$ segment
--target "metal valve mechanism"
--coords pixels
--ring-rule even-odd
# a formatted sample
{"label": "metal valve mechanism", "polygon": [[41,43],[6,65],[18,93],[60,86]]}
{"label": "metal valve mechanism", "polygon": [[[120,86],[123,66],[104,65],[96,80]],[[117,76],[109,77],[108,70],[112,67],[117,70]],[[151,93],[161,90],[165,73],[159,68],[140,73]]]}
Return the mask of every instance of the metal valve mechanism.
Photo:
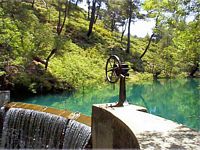
{"label": "metal valve mechanism", "polygon": [[106,63],[106,79],[111,83],[116,83],[120,78],[120,84],[119,99],[118,103],[114,106],[111,107],[118,107],[123,106],[123,105],[126,100],[126,81],[125,83],[126,76],[129,76],[129,72],[128,74],[129,69],[128,65],[121,62],[121,61],[118,56],[114,55],[111,55],[108,59]]}

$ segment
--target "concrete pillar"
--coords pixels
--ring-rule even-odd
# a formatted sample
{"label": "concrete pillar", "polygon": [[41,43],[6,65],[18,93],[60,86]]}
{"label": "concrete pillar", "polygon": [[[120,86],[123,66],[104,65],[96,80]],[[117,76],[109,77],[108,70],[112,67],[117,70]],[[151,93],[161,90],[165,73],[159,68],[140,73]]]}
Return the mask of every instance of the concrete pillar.
{"label": "concrete pillar", "polygon": [[[134,134],[127,124],[127,123],[118,118],[119,117],[110,111],[110,109],[115,109],[116,111],[119,109],[127,109],[126,106],[122,107],[106,107],[106,104],[102,104],[98,105],[93,105],[92,110],[92,144],[93,148],[111,148],[109,149],[116,148],[135,148],[139,149],[139,144]],[[126,111],[125,114],[123,115],[126,115]]]}
{"label": "concrete pillar", "polygon": [[0,91],[0,107],[1,107],[7,103],[10,102],[10,91]]}

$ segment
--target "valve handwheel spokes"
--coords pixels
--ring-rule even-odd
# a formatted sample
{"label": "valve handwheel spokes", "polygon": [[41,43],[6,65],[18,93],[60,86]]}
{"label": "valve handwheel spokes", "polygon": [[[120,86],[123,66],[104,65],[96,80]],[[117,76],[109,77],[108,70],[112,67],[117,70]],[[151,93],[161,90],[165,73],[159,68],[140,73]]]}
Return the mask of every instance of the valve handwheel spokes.
{"label": "valve handwheel spokes", "polygon": [[121,72],[121,62],[118,56],[114,55],[111,55],[108,59],[106,65],[106,71],[105,69],[106,73],[106,79],[111,83],[115,83],[119,80]]}

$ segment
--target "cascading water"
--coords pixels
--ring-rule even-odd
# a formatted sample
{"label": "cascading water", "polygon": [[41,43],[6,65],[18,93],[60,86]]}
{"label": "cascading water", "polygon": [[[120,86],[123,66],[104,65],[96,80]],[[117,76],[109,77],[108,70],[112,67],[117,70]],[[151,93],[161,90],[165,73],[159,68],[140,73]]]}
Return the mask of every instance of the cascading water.
{"label": "cascading water", "polygon": [[19,108],[10,108],[6,113],[3,125],[2,142],[0,147],[9,149],[18,148],[22,149],[29,148],[54,148],[58,149],[65,148],[85,148],[88,143],[91,136],[91,128],[81,123],[48,113],[25,109]]}
{"label": "cascading water", "polygon": [[[68,123],[68,124],[66,129],[64,141],[64,148],[71,148],[69,149],[78,148],[85,147],[88,142],[90,138],[91,129],[86,126],[87,125],[81,124],[77,124],[77,122],[72,120]],[[70,135],[72,136],[67,136]]]}

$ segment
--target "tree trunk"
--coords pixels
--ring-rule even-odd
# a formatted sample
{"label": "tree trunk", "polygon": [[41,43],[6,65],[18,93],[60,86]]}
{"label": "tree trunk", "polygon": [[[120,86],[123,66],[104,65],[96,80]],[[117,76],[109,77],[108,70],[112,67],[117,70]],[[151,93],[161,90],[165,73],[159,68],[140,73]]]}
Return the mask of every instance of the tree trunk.
{"label": "tree trunk", "polygon": [[129,3],[129,14],[128,27],[128,36],[127,34],[128,38],[127,45],[126,53],[130,53],[130,30],[132,18],[132,12],[133,12],[132,8],[133,10],[132,5],[132,0],[130,0]]}
{"label": "tree trunk", "polygon": [[190,77],[194,77],[194,75],[199,69],[199,64],[197,62],[194,67],[192,69],[189,75]]}
{"label": "tree trunk", "polygon": [[140,57],[141,60],[142,58],[146,53],[149,48],[152,41],[153,36],[154,38],[154,32],[149,39],[148,43],[143,53]]}
{"label": "tree trunk", "polygon": [[126,53],[130,53],[130,29],[132,16],[132,13],[129,14],[128,28],[128,36],[127,34],[128,38],[127,45]]}
{"label": "tree trunk", "polygon": [[[148,43],[143,53],[140,57],[141,60],[142,58],[146,53],[149,48],[153,38],[155,34],[154,32],[149,39]],[[155,29],[159,28],[158,27],[158,21],[159,15],[156,16],[156,20]]]}
{"label": "tree trunk", "polygon": [[[65,24],[66,18],[67,17],[67,0],[65,4],[64,17],[62,24],[61,24],[61,11],[63,9],[59,8],[59,16],[58,16],[57,33],[59,35],[61,34],[62,30],[63,30],[64,24]],[[68,13],[69,13],[69,10],[68,10]],[[69,6],[70,4],[68,4]],[[70,2],[69,3],[70,3]]]}
{"label": "tree trunk", "polygon": [[92,9],[90,21],[89,27],[87,35],[89,37],[91,35],[94,23],[95,19],[96,5],[96,0],[93,0]]}
{"label": "tree trunk", "polygon": [[94,24],[95,24],[99,16],[99,11],[98,9],[94,20]]}
{"label": "tree trunk", "polygon": [[33,0],[32,3],[32,9],[34,7],[35,1],[36,0]]}
{"label": "tree trunk", "polygon": [[36,56],[32,58],[34,59],[33,60],[37,62],[39,62],[44,65],[46,65],[46,61],[42,60],[40,57]]}
{"label": "tree trunk", "polygon": [[88,15],[88,20],[90,20],[90,0],[87,0],[88,8],[88,13],[87,11]]}
{"label": "tree trunk", "polygon": [[[125,26],[123,30],[122,29],[121,39],[121,43],[122,43],[125,31],[126,31],[127,25],[127,20],[125,23]],[[124,26],[124,25],[123,24],[123,26]]]}
{"label": "tree trunk", "polygon": [[[59,37],[62,31],[66,20],[67,14],[67,11],[68,13],[69,13],[69,9],[68,12],[67,10],[67,8],[70,9],[67,7],[67,2],[68,2],[67,0],[65,4],[64,17],[62,23],[61,20],[61,12],[62,10],[60,6],[59,10],[58,21],[57,26],[57,30],[56,28],[57,32],[57,34]],[[58,51],[58,47],[56,45],[56,48],[52,49],[51,53],[49,54],[46,60],[45,69],[46,71],[48,68],[48,64],[52,56]],[[69,2],[68,5],[70,2],[69,0]],[[61,7],[61,4],[60,5]]]}
{"label": "tree trunk", "polygon": [[48,64],[52,56],[57,52],[57,48],[53,48],[55,49],[52,49],[51,53],[49,55],[46,60],[45,66],[45,70],[49,69],[48,68]]}
{"label": "tree trunk", "polygon": [[79,0],[76,0],[75,6],[76,5],[77,7]]}
{"label": "tree trunk", "polygon": [[101,5],[101,1],[100,1],[96,9],[97,11],[96,12],[96,16],[94,22],[95,24],[99,16]]}
{"label": "tree trunk", "polygon": [[111,32],[113,32],[115,27],[115,22],[116,24],[115,19],[115,12],[112,16],[111,25]]}

